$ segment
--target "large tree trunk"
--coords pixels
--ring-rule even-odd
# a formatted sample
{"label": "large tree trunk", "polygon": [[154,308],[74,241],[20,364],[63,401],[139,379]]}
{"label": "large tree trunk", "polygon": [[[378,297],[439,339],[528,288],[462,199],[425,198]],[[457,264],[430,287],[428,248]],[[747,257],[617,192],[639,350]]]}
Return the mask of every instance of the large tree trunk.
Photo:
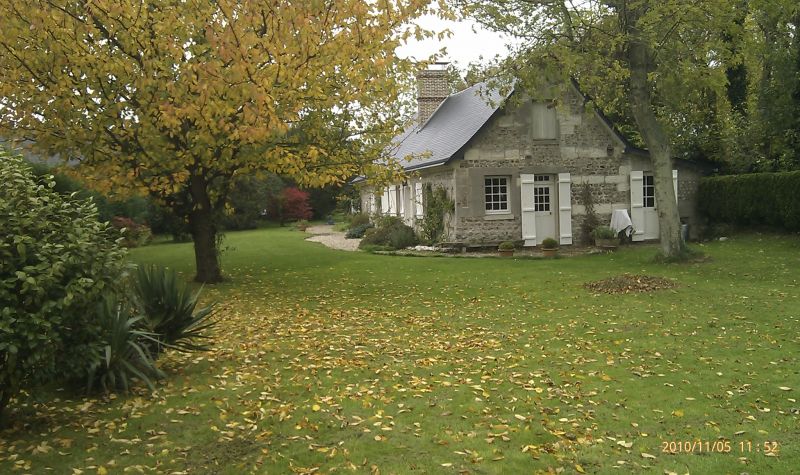
{"label": "large tree trunk", "polygon": [[222,277],[217,246],[218,229],[217,229],[211,202],[208,192],[208,184],[203,176],[191,176],[189,185],[193,203],[193,208],[189,215],[189,224],[194,243],[196,266],[196,272],[195,281],[203,283],[216,283],[222,281]]}
{"label": "large tree trunk", "polygon": [[669,140],[663,126],[658,120],[653,109],[652,98],[648,75],[652,67],[652,49],[643,41],[636,37],[635,26],[632,26],[633,34],[627,46],[627,58],[630,68],[630,101],[634,118],[650,153],[653,166],[656,204],[658,209],[661,248],[665,257],[674,257],[679,255],[683,248],[680,232],[680,220],[673,185],[671,151]]}

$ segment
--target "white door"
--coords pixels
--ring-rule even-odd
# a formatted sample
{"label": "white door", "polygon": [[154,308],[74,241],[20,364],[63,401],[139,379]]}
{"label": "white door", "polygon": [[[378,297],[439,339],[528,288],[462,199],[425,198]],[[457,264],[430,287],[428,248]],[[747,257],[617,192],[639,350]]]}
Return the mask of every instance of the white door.
{"label": "white door", "polygon": [[528,198],[532,200],[535,217],[536,229],[536,245],[541,244],[544,239],[549,238],[553,238],[560,242],[556,220],[557,201],[553,177],[550,175],[534,175],[533,196]]}
{"label": "white door", "polygon": [[642,188],[644,229],[644,239],[659,239],[659,226],[657,210],[655,203],[655,195],[654,176],[651,174],[643,174]]}
{"label": "white door", "polygon": [[[631,218],[633,223],[634,231],[633,240],[637,241],[655,239],[659,239],[659,229],[658,210],[655,195],[654,175],[648,173],[644,173],[640,171],[631,171]],[[673,190],[677,201],[677,170],[672,171]]]}

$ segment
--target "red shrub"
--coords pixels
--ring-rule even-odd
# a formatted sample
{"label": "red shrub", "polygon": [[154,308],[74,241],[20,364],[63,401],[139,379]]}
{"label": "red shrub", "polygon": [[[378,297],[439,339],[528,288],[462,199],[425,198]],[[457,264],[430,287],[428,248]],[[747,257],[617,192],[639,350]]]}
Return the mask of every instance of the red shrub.
{"label": "red shrub", "polygon": [[283,203],[283,218],[287,220],[307,220],[311,219],[313,214],[310,202],[310,197],[309,193],[294,187],[284,188],[282,193]]}
{"label": "red shrub", "polygon": [[123,246],[128,248],[141,246],[147,244],[153,235],[149,227],[145,224],[140,224],[127,217],[119,216],[115,216],[110,220],[113,227],[119,230],[125,227]]}

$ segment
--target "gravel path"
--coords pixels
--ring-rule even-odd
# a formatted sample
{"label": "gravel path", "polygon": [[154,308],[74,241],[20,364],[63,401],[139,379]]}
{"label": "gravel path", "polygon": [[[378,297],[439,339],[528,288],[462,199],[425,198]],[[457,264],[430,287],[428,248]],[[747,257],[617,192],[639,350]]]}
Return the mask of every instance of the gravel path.
{"label": "gravel path", "polygon": [[335,249],[349,251],[357,251],[361,239],[346,239],[344,232],[335,232],[332,225],[318,225],[306,228],[306,232],[315,235],[306,239],[307,241],[318,242],[328,247]]}

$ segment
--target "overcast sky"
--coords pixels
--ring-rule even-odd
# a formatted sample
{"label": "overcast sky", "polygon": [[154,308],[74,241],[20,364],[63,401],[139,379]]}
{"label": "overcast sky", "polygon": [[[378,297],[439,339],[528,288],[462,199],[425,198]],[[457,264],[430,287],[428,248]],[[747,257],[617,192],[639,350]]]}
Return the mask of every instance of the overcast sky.
{"label": "overcast sky", "polygon": [[427,16],[420,19],[417,23],[424,28],[437,32],[448,29],[454,34],[440,42],[438,39],[430,39],[420,42],[412,40],[408,44],[397,49],[397,54],[401,57],[412,57],[423,61],[443,47],[447,47],[447,55],[437,60],[453,63],[462,70],[471,62],[486,62],[498,55],[502,57],[507,56],[509,50],[506,45],[513,40],[496,33],[485,29],[473,21],[465,20],[459,22],[447,21],[431,16]]}

